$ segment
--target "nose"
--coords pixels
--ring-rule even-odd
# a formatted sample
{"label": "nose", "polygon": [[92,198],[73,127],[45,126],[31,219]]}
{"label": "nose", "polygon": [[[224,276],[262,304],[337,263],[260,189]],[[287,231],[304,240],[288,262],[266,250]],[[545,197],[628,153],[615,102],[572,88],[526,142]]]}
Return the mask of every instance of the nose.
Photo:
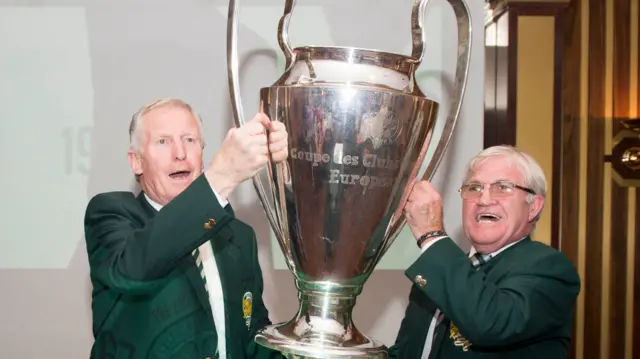
{"label": "nose", "polygon": [[186,149],[184,143],[181,141],[175,141],[174,144],[173,153],[174,151],[174,158],[177,160],[184,160],[186,157]]}
{"label": "nose", "polygon": [[494,201],[492,197],[491,196],[490,190],[487,188],[485,188],[482,192],[481,196],[478,198],[477,203],[479,205],[489,205],[493,203]]}

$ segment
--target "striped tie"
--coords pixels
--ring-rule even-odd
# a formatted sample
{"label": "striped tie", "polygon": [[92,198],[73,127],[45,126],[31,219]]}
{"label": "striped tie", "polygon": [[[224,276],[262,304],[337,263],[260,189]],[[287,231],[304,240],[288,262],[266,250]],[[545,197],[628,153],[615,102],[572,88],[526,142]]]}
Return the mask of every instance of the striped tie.
{"label": "striped tie", "polygon": [[477,252],[470,258],[473,269],[477,269],[481,267],[481,266],[485,264],[491,259],[491,255],[487,254],[482,254]]}
{"label": "striped tie", "polygon": [[199,271],[204,284],[205,289],[208,293],[208,288],[202,260],[199,249],[197,247],[191,254],[195,257],[195,261]]}

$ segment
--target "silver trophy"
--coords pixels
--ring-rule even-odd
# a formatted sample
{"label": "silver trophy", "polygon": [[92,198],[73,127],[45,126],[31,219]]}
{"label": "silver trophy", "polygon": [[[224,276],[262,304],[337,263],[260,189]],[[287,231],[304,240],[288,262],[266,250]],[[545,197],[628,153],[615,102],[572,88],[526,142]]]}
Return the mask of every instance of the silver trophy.
{"label": "silver trophy", "polygon": [[[299,295],[299,310],[293,319],[263,329],[255,338],[258,344],[281,352],[288,358],[387,358],[387,346],[359,332],[352,319],[353,307],[366,281],[405,223],[402,211],[410,187],[418,178],[437,120],[438,104],[424,95],[415,80],[416,71],[424,57],[425,41],[422,24],[427,0],[414,1],[411,17],[412,56],[358,48],[305,46],[293,49],[288,42],[288,25],[294,5],[294,0],[287,0],[278,28],[278,42],[286,60],[285,71],[273,85],[259,90],[262,109],[270,118],[285,123],[289,136],[289,157],[285,164],[270,164],[253,178],[253,183],[294,279]],[[458,55],[453,97],[442,135],[422,177],[431,179],[443,157],[459,115],[469,70],[471,26],[469,12],[464,0],[449,0],[457,18],[458,30]],[[229,85],[235,122],[239,126],[245,122],[239,91],[237,41],[239,3],[231,0],[229,4],[227,43]]]}

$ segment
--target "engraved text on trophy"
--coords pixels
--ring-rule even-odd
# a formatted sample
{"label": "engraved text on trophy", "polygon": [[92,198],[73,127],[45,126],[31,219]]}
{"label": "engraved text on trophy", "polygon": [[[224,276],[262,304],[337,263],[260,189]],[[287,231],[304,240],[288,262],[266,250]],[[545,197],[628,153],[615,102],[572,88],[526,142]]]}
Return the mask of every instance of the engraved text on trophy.
{"label": "engraved text on trophy", "polygon": [[332,278],[340,280],[356,277],[375,261],[380,244],[384,241],[386,225],[394,208],[393,201],[402,191],[410,173],[405,169],[415,163],[417,151],[425,138],[412,138],[412,128],[422,110],[413,97],[373,90],[352,91],[347,87],[303,87],[280,88],[271,93],[269,113],[285,123],[289,132],[290,156],[288,161],[290,184],[287,194],[287,222],[294,260],[300,273],[310,280],[317,278]]}

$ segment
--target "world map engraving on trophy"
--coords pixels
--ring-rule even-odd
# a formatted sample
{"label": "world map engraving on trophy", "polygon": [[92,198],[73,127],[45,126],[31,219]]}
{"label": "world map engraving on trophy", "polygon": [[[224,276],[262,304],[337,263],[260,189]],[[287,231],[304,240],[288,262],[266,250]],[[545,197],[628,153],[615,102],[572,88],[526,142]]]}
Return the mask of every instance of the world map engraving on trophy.
{"label": "world map engraving on trophy", "polygon": [[321,277],[329,275],[335,278],[350,278],[362,272],[363,267],[375,259],[375,249],[383,238],[385,224],[389,217],[395,196],[402,191],[408,174],[406,168],[414,163],[406,155],[411,152],[408,133],[417,112],[411,97],[385,92],[319,86],[294,89],[271,102],[278,103],[278,117],[285,120],[290,136],[289,174],[292,186],[288,201],[289,233],[292,240],[298,268],[309,277]]}

